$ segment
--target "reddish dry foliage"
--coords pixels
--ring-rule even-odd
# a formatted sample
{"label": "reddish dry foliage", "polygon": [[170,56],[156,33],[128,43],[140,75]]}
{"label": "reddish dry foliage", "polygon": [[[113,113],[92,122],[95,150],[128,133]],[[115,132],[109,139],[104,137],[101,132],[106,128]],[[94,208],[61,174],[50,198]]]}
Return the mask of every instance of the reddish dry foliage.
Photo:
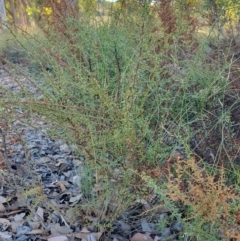
{"label": "reddish dry foliage", "polygon": [[[215,176],[209,175],[203,166],[202,168],[200,163],[196,162],[194,158],[192,158],[186,161],[177,160],[175,169],[169,168],[168,179],[168,189],[167,195],[174,201],[179,201],[186,205],[191,207],[194,215],[187,218],[194,219],[199,216],[203,223],[219,223],[221,230],[223,230],[226,237],[231,238],[239,238],[239,210],[233,210],[231,204],[231,200],[239,200],[240,198],[235,192],[233,186],[228,186],[225,184],[224,167],[221,168],[219,175]],[[231,223],[232,212],[235,212],[235,222]],[[238,232],[233,232],[233,230],[237,230]]]}

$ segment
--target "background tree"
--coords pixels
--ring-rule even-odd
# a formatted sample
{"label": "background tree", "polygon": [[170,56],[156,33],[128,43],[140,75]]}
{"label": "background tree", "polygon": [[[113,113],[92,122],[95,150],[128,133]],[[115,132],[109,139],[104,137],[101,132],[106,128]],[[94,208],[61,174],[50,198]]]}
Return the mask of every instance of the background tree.
{"label": "background tree", "polygon": [[38,26],[42,19],[46,18],[52,21],[52,19],[59,15],[58,17],[74,16],[74,18],[80,18],[81,14],[88,13],[89,14],[109,12],[103,10],[110,9],[119,10],[123,11],[127,14],[144,12],[145,15],[151,13],[153,8],[156,16],[157,14],[167,34],[173,34],[178,27],[189,29],[190,32],[193,32],[198,24],[197,20],[202,19],[210,25],[219,25],[219,29],[223,29],[226,23],[236,24],[240,15],[240,5],[239,0],[174,0],[119,0],[113,3],[102,0],[21,0],[5,0],[6,12],[3,4],[4,0],[0,0],[1,8],[1,19],[6,19],[6,14],[8,22],[22,28]]}
{"label": "background tree", "polygon": [[62,16],[64,17],[68,16],[72,14],[78,15],[79,11],[80,1],[78,0],[67,0],[51,1],[45,0],[5,0],[8,22],[22,28],[34,27],[39,24],[44,17],[48,17],[53,15],[54,11],[59,13],[60,8],[64,6],[65,9],[62,8],[60,12],[65,15]]}
{"label": "background tree", "polygon": [[0,0],[0,21],[1,19],[0,24],[0,28],[3,27],[1,28],[5,28],[3,24],[2,23],[3,20],[5,22],[7,18],[6,17],[6,11],[5,7],[4,0]]}

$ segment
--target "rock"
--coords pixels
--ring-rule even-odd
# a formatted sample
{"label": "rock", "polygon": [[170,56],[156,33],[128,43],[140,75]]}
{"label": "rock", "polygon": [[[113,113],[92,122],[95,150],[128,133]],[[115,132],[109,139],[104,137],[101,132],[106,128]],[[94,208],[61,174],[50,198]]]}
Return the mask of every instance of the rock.
{"label": "rock", "polygon": [[29,238],[27,237],[29,236],[23,235],[14,240],[17,241],[25,241]]}
{"label": "rock", "polygon": [[16,235],[17,237],[21,237],[21,236],[26,234],[31,231],[31,228],[28,226],[19,226],[17,229],[17,234]]}
{"label": "rock", "polygon": [[35,161],[39,164],[43,164],[51,162],[51,159],[50,158],[46,156],[47,157],[42,157],[38,160]]}
{"label": "rock", "polygon": [[73,176],[73,184],[74,184],[80,188],[81,190],[81,180],[80,176],[76,175],[77,176]]}
{"label": "rock", "polygon": [[171,236],[170,228],[166,228],[162,230],[161,234],[161,238],[165,238],[169,236],[170,234]]}
{"label": "rock", "polygon": [[71,151],[68,145],[66,144],[64,144],[60,146],[60,151],[65,152],[70,152]]}
{"label": "rock", "polygon": [[180,222],[176,222],[172,227],[172,228],[174,231],[178,231],[178,232],[182,230],[183,228],[183,224]]}

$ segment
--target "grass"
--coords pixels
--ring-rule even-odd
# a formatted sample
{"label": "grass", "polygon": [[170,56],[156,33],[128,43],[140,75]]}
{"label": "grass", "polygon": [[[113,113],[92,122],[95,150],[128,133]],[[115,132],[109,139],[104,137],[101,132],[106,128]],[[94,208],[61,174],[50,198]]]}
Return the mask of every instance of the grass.
{"label": "grass", "polygon": [[[22,85],[19,94],[10,99],[7,90],[1,90],[7,94],[0,101],[3,111],[9,110],[13,111],[19,107],[29,114],[36,113],[55,124],[49,133],[51,137],[60,138],[75,146],[75,152],[85,157],[85,164],[82,171],[82,189],[84,196],[83,204],[77,208],[90,212],[94,210],[100,220],[110,222],[127,209],[138,199],[147,199],[152,192],[158,195],[160,202],[151,208],[156,209],[160,206],[165,206],[170,210],[172,219],[177,219],[184,223],[184,232],[186,236],[200,240],[219,240],[216,234],[220,229],[226,237],[238,239],[237,234],[231,231],[235,224],[234,216],[238,210],[239,203],[238,186],[234,187],[235,182],[239,185],[239,171],[234,162],[240,150],[233,142],[236,137],[232,128],[237,120],[232,119],[232,106],[239,106],[239,93],[230,96],[227,104],[226,99],[231,88],[230,72],[232,63],[221,57],[221,53],[216,52],[214,57],[209,56],[207,39],[198,43],[196,39],[170,44],[164,40],[163,30],[154,31],[154,26],[159,24],[158,20],[141,15],[123,17],[116,20],[113,18],[99,24],[88,18],[78,21],[74,19],[60,20],[52,29],[48,26],[43,30],[44,34],[34,36],[22,31],[15,39],[21,47],[28,61],[27,69],[16,69],[11,74],[19,85],[18,75],[27,76],[28,85]],[[39,95],[38,99],[29,90],[29,85],[35,88]],[[234,178],[226,180],[225,173],[234,173]],[[175,32],[177,40],[181,38]]]}

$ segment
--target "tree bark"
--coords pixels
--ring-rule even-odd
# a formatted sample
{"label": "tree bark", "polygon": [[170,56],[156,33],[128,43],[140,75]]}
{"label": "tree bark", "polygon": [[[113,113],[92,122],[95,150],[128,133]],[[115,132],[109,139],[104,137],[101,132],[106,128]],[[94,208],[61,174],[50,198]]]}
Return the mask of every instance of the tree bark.
{"label": "tree bark", "polygon": [[19,19],[18,19],[15,5],[15,1],[13,0],[8,0],[8,1],[10,5],[9,11],[10,11],[12,17],[13,23],[14,25],[18,26],[19,24]]}
{"label": "tree bark", "polygon": [[0,0],[0,30],[1,28],[6,29],[5,25],[2,23],[5,22],[7,21],[6,15],[6,11],[5,7],[4,0]]}

